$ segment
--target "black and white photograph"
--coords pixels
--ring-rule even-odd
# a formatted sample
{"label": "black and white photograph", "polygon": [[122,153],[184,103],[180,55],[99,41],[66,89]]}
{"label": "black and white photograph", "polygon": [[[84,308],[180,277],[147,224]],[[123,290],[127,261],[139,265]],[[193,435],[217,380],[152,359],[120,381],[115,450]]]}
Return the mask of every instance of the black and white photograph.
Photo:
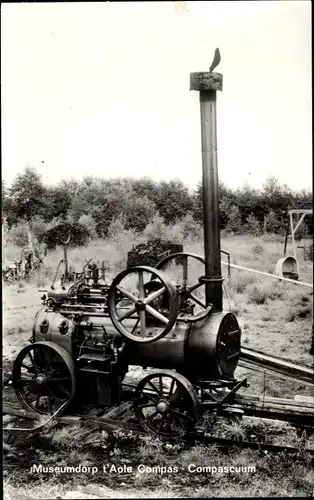
{"label": "black and white photograph", "polygon": [[314,493],[314,379],[311,6],[308,0],[263,1],[49,2],[3,2],[1,8],[2,338],[3,500],[182,498],[235,498],[312,497]]}

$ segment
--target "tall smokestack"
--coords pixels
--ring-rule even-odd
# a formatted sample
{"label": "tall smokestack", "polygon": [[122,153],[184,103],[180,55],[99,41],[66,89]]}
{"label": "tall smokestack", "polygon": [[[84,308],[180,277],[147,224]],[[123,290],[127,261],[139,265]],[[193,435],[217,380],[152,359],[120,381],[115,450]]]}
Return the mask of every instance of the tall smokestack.
{"label": "tall smokestack", "polygon": [[200,94],[201,130],[203,193],[203,212],[205,263],[205,276],[199,279],[206,285],[206,305],[213,304],[213,312],[218,312],[222,311],[223,305],[221,268],[220,237],[219,201],[218,182],[217,147],[216,114],[216,90],[222,90],[222,75],[219,73],[198,73],[190,73],[190,90],[198,90]]}

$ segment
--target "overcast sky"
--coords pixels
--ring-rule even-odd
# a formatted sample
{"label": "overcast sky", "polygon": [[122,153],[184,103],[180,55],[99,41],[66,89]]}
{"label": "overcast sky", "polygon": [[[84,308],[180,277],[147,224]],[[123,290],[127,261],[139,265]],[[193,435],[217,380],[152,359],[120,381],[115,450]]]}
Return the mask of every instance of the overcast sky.
{"label": "overcast sky", "polygon": [[45,183],[56,184],[60,179],[90,175],[109,177],[124,176],[138,177],[147,176],[157,180],[179,178],[193,188],[201,177],[200,113],[198,92],[189,92],[189,72],[208,70],[216,47],[220,48],[222,60],[216,71],[223,73],[224,87],[218,94],[217,109],[218,131],[218,163],[220,179],[230,186],[239,186],[246,182],[257,188],[271,173],[296,190],[312,187],[311,76],[311,1],[186,2],[187,10],[178,14],[174,2],[120,3],[5,3],[1,5],[2,141],[2,176],[9,184],[27,164],[35,166],[41,172]]}

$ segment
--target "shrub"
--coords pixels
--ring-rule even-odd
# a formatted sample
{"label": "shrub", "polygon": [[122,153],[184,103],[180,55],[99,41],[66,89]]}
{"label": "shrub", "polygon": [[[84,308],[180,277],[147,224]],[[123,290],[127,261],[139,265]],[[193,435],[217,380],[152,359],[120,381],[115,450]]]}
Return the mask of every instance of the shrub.
{"label": "shrub", "polygon": [[249,284],[257,283],[256,282],[256,277],[253,275],[246,273],[237,273],[231,280],[231,285],[237,293],[243,294]]}
{"label": "shrub", "polygon": [[39,240],[48,228],[48,226],[46,222],[45,222],[43,218],[38,216],[39,217],[34,217],[31,222],[31,230],[33,235]]}
{"label": "shrub", "polygon": [[252,235],[257,236],[261,234],[261,228],[260,224],[258,220],[254,215],[252,212],[247,218],[246,222],[245,229],[247,233]]}
{"label": "shrub", "polygon": [[18,223],[18,224],[12,227],[8,233],[7,240],[7,242],[13,243],[15,245],[19,247],[23,247],[27,245],[28,241],[28,230],[27,225],[22,223]]}
{"label": "shrub", "polygon": [[264,221],[264,228],[266,233],[272,233],[274,234],[280,232],[283,228],[282,229],[282,224],[273,210],[270,210],[268,214],[265,216]]}
{"label": "shrub", "polygon": [[183,246],[179,244],[176,244],[170,241],[159,239],[161,238],[155,238],[145,243],[139,244],[131,249],[128,253],[127,267],[130,267],[138,265],[145,265],[154,266],[168,253],[175,253],[183,251]]}
{"label": "shrub", "polygon": [[255,286],[250,290],[249,297],[249,301],[250,303],[254,303],[260,305],[265,303],[267,299],[268,295],[267,291],[264,289],[257,286]]}
{"label": "shrub", "polygon": [[148,224],[143,232],[144,239],[150,240],[156,238],[173,241],[171,242],[175,243],[181,243],[185,240],[182,227],[180,223],[172,225],[166,225],[163,219],[159,215],[155,215],[149,224]]}
{"label": "shrub", "polygon": [[252,246],[252,252],[256,254],[261,254],[264,250],[264,246],[260,243],[256,243],[256,244]]}
{"label": "shrub", "polygon": [[190,239],[193,241],[198,240],[202,237],[203,229],[201,225],[194,220],[192,215],[193,214],[189,213],[180,221],[179,225],[181,226],[182,233],[184,237],[185,238]]}
{"label": "shrub", "polygon": [[282,298],[282,297],[284,293],[283,289],[279,287],[282,287],[281,283],[280,285],[277,281],[272,283],[269,289],[269,293],[268,296],[270,300],[274,300]]}
{"label": "shrub", "polygon": [[78,223],[86,228],[90,235],[93,239],[97,237],[97,226],[96,222],[91,215],[88,215],[84,214],[79,218]]}
{"label": "shrub", "polygon": [[287,313],[286,316],[286,320],[287,322],[291,322],[298,318],[305,318],[311,315],[311,307],[307,305],[294,305],[289,308]]}
{"label": "shrub", "polygon": [[61,245],[67,238],[69,234],[71,238],[68,246],[74,247],[77,246],[82,246],[86,245],[89,241],[91,237],[91,233],[87,227],[79,223],[67,223],[62,223],[55,226],[45,232],[40,239],[46,244],[48,249],[51,250],[56,248],[56,246]]}
{"label": "shrub", "polygon": [[110,238],[115,238],[122,234],[125,230],[124,229],[124,223],[122,219],[123,218],[115,218],[110,224],[108,228],[108,231],[107,236]]}

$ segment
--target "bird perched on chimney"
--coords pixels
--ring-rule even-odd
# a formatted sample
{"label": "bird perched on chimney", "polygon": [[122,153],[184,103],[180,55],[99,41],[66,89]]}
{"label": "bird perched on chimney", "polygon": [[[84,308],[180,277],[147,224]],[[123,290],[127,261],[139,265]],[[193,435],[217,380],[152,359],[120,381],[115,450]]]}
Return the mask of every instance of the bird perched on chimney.
{"label": "bird perched on chimney", "polygon": [[216,48],[213,61],[210,67],[209,72],[211,73],[219,64],[221,60],[221,56],[220,53],[219,48]]}

